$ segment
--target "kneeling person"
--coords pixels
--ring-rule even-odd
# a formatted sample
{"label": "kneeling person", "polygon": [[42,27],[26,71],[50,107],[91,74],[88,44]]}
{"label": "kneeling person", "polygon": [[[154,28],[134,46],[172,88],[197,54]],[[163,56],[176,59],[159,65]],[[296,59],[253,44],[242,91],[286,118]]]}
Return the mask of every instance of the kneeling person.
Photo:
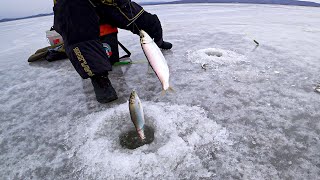
{"label": "kneeling person", "polygon": [[83,79],[91,78],[97,100],[101,103],[105,103],[118,99],[117,95],[108,77],[108,72],[112,70],[112,65],[103,47],[99,38],[100,32],[99,26],[102,24],[107,24],[124,29],[129,30],[135,34],[139,34],[139,29],[145,30],[155,41],[158,46],[163,49],[171,49],[173,44],[163,41],[162,29],[161,24],[157,16],[144,11],[142,7],[135,3],[128,0],[71,0],[57,0],[54,7],[54,27],[57,32],[62,35],[65,45],[66,52],[71,62],[76,70]]}

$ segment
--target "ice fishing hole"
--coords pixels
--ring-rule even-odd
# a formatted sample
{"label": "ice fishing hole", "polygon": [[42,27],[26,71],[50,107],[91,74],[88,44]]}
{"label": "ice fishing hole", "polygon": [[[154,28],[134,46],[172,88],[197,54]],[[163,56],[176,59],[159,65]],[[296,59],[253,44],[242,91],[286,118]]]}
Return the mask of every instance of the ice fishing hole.
{"label": "ice fishing hole", "polygon": [[119,141],[122,148],[126,149],[130,149],[132,150],[140,147],[144,145],[150,144],[154,141],[155,137],[155,129],[156,129],[154,124],[155,120],[154,118],[150,117],[145,114],[145,119],[144,132],[146,139],[143,141],[142,142],[135,128],[133,123],[132,123],[131,119],[127,119],[124,121],[130,122],[130,128],[126,128],[126,130],[122,131],[122,132],[119,136]]}
{"label": "ice fishing hole", "polygon": [[153,128],[150,126],[145,125],[144,127],[144,131],[146,139],[143,141],[140,139],[136,129],[133,128],[128,131],[123,133],[119,136],[120,144],[123,148],[131,149],[135,149],[146,144],[149,144],[153,142],[154,138],[154,128]]}
{"label": "ice fishing hole", "polygon": [[221,52],[213,50],[208,50],[204,52],[209,56],[213,56],[220,57],[223,55]]}

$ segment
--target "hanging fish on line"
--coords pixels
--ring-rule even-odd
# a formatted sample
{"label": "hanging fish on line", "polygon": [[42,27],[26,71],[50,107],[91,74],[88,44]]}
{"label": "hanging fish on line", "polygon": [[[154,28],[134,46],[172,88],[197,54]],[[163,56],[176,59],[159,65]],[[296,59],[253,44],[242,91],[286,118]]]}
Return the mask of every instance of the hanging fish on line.
{"label": "hanging fish on line", "polygon": [[141,30],[140,31],[140,40],[141,46],[148,61],[153,70],[156,74],[162,85],[163,93],[169,90],[173,91],[169,84],[169,78],[170,74],[169,73],[169,69],[166,61],[161,51],[154,41],[153,40],[145,31]]}
{"label": "hanging fish on line", "polygon": [[144,141],[145,139],[144,128],[145,122],[143,108],[140,100],[135,90],[133,90],[130,96],[129,103],[129,108],[131,119],[141,140]]}

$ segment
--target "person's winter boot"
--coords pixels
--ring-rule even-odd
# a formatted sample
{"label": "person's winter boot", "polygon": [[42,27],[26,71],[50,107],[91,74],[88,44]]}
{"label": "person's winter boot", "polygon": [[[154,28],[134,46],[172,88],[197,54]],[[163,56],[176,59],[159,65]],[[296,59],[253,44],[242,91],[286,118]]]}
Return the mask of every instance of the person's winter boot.
{"label": "person's winter boot", "polygon": [[163,41],[163,43],[158,47],[165,50],[168,50],[172,48],[172,44],[169,42]]}
{"label": "person's winter boot", "polygon": [[172,44],[169,42],[163,41],[162,39],[156,42],[156,43],[160,49],[168,50],[172,48]]}
{"label": "person's winter boot", "polygon": [[116,92],[112,86],[110,81],[107,76],[98,76],[96,77],[92,77],[91,79],[94,89],[94,93],[95,91],[97,101],[101,103],[107,103],[115,100],[118,99]]}

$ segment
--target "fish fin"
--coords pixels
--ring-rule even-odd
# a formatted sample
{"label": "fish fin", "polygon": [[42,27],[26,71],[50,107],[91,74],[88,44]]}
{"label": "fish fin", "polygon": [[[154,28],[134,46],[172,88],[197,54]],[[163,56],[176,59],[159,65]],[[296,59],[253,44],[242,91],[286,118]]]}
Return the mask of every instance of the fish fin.
{"label": "fish fin", "polygon": [[170,88],[169,86],[168,91],[172,92],[176,92],[175,91],[171,86]]}
{"label": "fish fin", "polygon": [[162,90],[161,92],[161,96],[164,96],[166,94],[166,90]]}
{"label": "fish fin", "polygon": [[175,92],[175,90],[171,87],[170,87],[166,90],[162,90],[161,92],[161,96],[163,96],[167,93],[166,92],[170,91],[171,92]]}
{"label": "fish fin", "polygon": [[147,73],[149,74],[153,73],[153,70],[150,64],[148,64],[148,69]]}

